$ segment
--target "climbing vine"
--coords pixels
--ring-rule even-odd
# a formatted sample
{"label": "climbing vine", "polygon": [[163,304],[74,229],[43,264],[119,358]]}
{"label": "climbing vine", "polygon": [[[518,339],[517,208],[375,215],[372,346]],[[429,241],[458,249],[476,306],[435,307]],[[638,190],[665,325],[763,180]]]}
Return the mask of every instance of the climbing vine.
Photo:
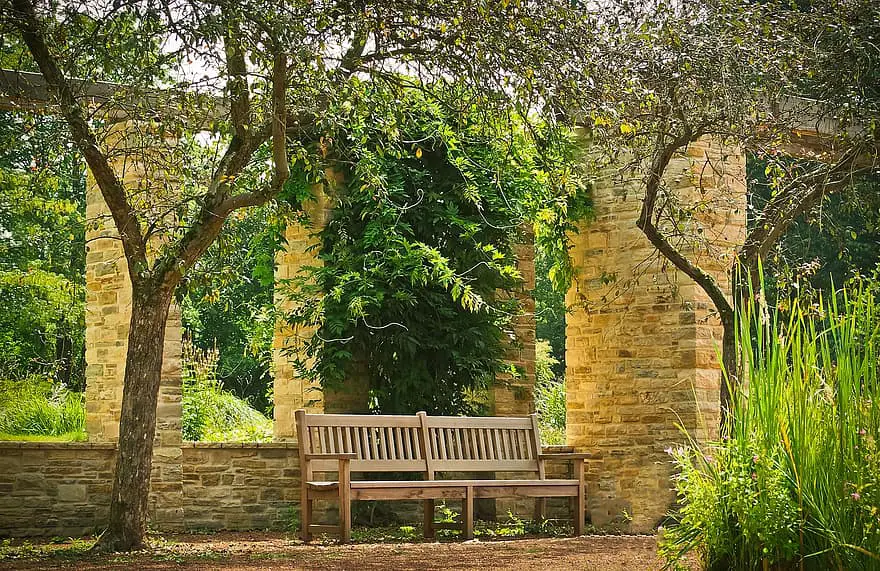
{"label": "climbing vine", "polygon": [[[371,86],[345,102],[337,114],[341,128],[329,129],[319,142],[340,183],[327,187],[336,207],[329,222],[319,232],[321,265],[307,269],[284,289],[295,305],[288,318],[293,325],[316,325],[317,333],[297,347],[301,371],[321,380],[324,387],[343,388],[356,376],[367,375],[372,408],[383,412],[480,413],[486,403],[479,397],[505,367],[503,357],[508,343],[515,342],[510,320],[521,310],[512,292],[523,286],[513,246],[529,238],[535,221],[554,221],[583,188],[566,160],[571,142],[544,125],[530,132],[512,117],[495,117],[488,122],[479,106],[457,106],[455,101],[468,101],[450,89],[442,100],[428,98],[418,91],[403,89],[392,92]],[[308,184],[308,171],[302,170],[302,184]],[[541,239],[551,233],[538,230]]]}

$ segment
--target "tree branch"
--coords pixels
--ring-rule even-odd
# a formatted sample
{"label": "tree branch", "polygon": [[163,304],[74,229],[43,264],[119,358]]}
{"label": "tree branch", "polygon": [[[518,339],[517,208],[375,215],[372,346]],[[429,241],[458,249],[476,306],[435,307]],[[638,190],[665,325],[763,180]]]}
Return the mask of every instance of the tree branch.
{"label": "tree branch", "polygon": [[766,204],[752,231],[748,235],[738,255],[740,262],[747,268],[754,269],[759,258],[765,257],[773,246],[797,218],[811,209],[827,193],[837,192],[850,185],[854,177],[861,169],[853,169],[854,165],[863,156],[864,150],[861,145],[852,145],[832,167],[820,166],[808,174],[793,181]]}
{"label": "tree branch", "polygon": [[242,41],[241,29],[238,19],[227,14],[228,8],[224,3],[221,10],[224,14],[226,22],[226,29],[223,37],[226,56],[228,79],[228,86],[230,97],[230,115],[236,134],[244,139],[248,138],[248,127],[251,117],[249,87],[247,81],[247,70]]}
{"label": "tree branch", "polygon": [[[733,312],[732,306],[715,279],[683,254],[664,237],[655,224],[656,204],[664,173],[674,154],[699,138],[701,133],[685,126],[682,134],[666,145],[659,144],[660,150],[654,157],[645,184],[645,196],[637,224],[654,247],[670,261],[673,265],[691,278],[709,295],[723,319],[732,316]],[[660,141],[664,138],[661,134]]]}
{"label": "tree branch", "polygon": [[280,192],[290,175],[286,143],[287,119],[286,98],[287,76],[287,57],[283,50],[279,48],[274,58],[273,65],[272,93],[273,109],[272,133],[273,160],[275,168],[275,174],[271,192],[276,193]]}

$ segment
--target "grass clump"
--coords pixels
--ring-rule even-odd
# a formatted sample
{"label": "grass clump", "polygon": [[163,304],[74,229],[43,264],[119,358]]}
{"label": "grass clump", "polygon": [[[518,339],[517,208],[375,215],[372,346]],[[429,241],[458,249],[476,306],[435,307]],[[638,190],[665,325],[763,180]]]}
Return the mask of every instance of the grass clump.
{"label": "grass clump", "polygon": [[222,383],[217,376],[217,365],[219,361],[219,355],[216,349],[202,351],[185,342],[183,365],[182,428],[183,440],[217,442],[241,441],[256,442],[272,440],[272,421],[255,409],[246,401],[223,389]]}
{"label": "grass clump", "polygon": [[742,310],[737,338],[746,362],[747,389],[738,391],[733,403],[727,440],[700,447],[695,441],[671,452],[679,472],[675,482],[681,506],[676,523],[662,533],[661,552],[673,568],[691,550],[699,554],[707,570],[734,569],[845,569],[854,571],[880,568],[880,386],[877,379],[880,360],[880,315],[877,303],[877,283],[868,281],[854,284],[834,297],[813,303],[795,299],[770,309],[761,294],[752,297]]}
{"label": "grass clump", "polygon": [[47,379],[36,377],[31,377],[20,381],[0,380],[0,440],[85,440],[85,407],[82,393],[70,391],[61,385],[54,383]]}

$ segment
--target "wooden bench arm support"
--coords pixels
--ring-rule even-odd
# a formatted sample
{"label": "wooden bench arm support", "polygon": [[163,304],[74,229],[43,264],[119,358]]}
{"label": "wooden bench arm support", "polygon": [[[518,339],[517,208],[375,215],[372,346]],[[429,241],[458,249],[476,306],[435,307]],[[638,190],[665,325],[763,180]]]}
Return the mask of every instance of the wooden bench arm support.
{"label": "wooden bench arm support", "polygon": [[[584,532],[584,520],[586,509],[586,494],[584,468],[586,460],[601,458],[601,454],[585,453],[538,453],[538,459],[542,480],[544,471],[544,463],[549,460],[562,460],[571,462],[575,477],[578,481],[578,494],[573,503],[573,508],[575,535],[580,537]],[[543,516],[543,503],[540,507],[541,516]]]}

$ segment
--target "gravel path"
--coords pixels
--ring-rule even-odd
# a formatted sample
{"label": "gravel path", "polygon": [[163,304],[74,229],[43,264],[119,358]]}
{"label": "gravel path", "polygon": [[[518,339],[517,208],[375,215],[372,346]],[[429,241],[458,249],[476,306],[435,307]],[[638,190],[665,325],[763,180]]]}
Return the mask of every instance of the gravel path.
{"label": "gravel path", "polygon": [[[436,543],[379,543],[344,545],[306,545],[283,534],[258,532],[166,536],[166,541],[159,541],[153,550],[136,554],[91,556],[75,555],[65,550],[65,543],[38,546],[45,553],[40,558],[8,559],[0,560],[0,569],[80,569],[84,570],[133,569],[148,571],[191,569],[220,570],[389,570],[539,570],[654,571],[662,568],[662,561],[656,556],[656,538],[649,536],[589,536],[577,538],[552,538]],[[46,552],[56,552],[47,557]]]}

